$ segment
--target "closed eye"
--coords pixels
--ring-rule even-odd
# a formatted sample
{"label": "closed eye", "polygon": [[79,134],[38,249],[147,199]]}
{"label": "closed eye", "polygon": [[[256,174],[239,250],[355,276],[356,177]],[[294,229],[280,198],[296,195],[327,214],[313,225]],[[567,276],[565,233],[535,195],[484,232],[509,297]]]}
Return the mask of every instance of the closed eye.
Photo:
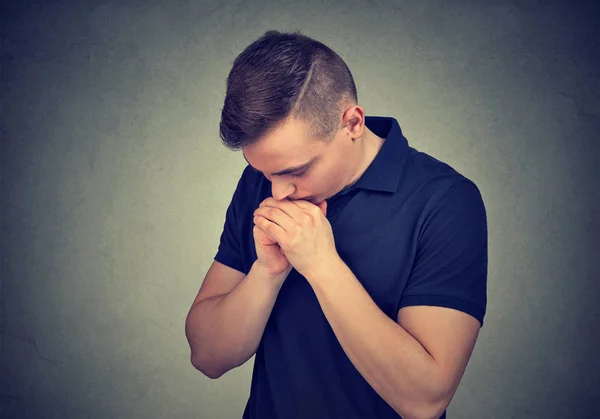
{"label": "closed eye", "polygon": [[295,177],[301,177],[305,175],[306,173],[306,171],[303,172],[298,174],[290,174],[290,176]]}
{"label": "closed eye", "polygon": [[[289,174],[290,176],[295,177],[303,177],[308,171],[309,170],[304,170],[306,171],[300,173],[294,174]],[[263,173],[251,166],[249,166],[252,171],[258,173]]]}

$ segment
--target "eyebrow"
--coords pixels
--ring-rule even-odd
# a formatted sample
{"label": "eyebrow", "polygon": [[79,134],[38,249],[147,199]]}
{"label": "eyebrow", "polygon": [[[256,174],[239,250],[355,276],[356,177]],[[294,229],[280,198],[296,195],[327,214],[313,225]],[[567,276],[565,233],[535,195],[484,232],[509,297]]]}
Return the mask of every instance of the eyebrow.
{"label": "eyebrow", "polygon": [[[288,168],[272,174],[272,176],[281,176],[292,173],[300,171],[300,170],[308,168],[310,166],[318,160],[317,156],[306,163],[296,166]],[[243,157],[253,170],[260,172],[260,171],[254,168],[249,162],[245,156],[243,152],[242,153]]]}

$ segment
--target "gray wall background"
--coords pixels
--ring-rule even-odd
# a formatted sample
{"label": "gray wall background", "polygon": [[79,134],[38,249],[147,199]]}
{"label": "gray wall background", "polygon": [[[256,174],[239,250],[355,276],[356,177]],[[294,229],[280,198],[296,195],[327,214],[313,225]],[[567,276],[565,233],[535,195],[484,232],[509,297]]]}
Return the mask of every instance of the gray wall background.
{"label": "gray wall background", "polygon": [[184,329],[185,316],[215,255],[228,203],[245,164],[242,154],[229,151],[219,141],[218,128],[227,74],[237,53],[268,29],[299,30],[331,46],[346,60],[356,80],[360,102],[367,114],[397,117],[411,146],[446,162],[479,185],[489,216],[489,301],[486,320],[464,378],[448,410],[450,418],[579,418],[600,416],[599,306],[599,136],[600,132],[598,6],[564,2],[508,1],[392,1],[388,0],[167,2],[155,1],[49,1],[5,3],[3,11],[2,98],[2,400],[2,418],[240,418],[247,399],[253,360],[213,381],[191,367]]}

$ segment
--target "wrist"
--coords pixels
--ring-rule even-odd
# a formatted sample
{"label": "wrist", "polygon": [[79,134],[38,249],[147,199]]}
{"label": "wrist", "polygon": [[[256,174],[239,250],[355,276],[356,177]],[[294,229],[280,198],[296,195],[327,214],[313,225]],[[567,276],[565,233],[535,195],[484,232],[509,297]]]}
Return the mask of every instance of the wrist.
{"label": "wrist", "polygon": [[268,281],[280,286],[284,281],[293,268],[292,266],[281,272],[273,272],[267,267],[261,264],[257,259],[253,264],[251,270],[255,271],[258,277],[259,277],[265,281]]}
{"label": "wrist", "polygon": [[311,285],[320,281],[325,280],[333,275],[345,266],[346,265],[336,252],[335,254],[327,258],[322,262],[314,266],[303,275]]}

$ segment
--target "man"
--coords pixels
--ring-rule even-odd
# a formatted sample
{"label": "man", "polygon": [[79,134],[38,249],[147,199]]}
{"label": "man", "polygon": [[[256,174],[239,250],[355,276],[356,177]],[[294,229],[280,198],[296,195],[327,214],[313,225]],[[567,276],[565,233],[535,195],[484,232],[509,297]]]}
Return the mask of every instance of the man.
{"label": "man", "polygon": [[397,418],[443,418],[470,358],[486,310],[487,246],[486,212],[476,184],[435,158],[409,147],[395,118],[367,117],[358,103],[353,77],[341,58],[324,44],[300,34],[270,31],[246,48],[235,60],[227,81],[227,93],[222,113],[221,136],[227,148],[240,149],[248,164],[238,183],[227,212],[219,249],[187,317],[186,328],[193,366],[212,379],[256,356],[249,399],[242,418],[320,419]]}

